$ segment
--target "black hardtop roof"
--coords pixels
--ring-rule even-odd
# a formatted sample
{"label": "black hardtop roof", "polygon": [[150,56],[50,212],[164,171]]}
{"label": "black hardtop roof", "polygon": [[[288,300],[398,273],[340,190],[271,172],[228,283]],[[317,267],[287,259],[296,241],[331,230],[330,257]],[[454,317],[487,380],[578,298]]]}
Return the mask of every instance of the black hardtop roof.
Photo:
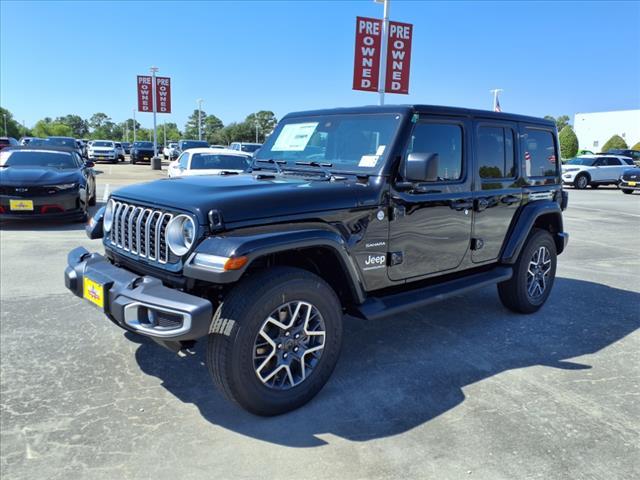
{"label": "black hardtop roof", "polygon": [[289,113],[285,117],[295,117],[325,115],[350,114],[383,113],[391,113],[410,114],[415,113],[439,115],[447,115],[511,121],[532,123],[555,127],[555,122],[542,118],[501,112],[497,112],[456,107],[439,106],[433,105],[410,104],[408,105],[391,105],[377,106],[373,105],[367,106],[325,109],[295,112]]}
{"label": "black hardtop roof", "polygon": [[22,145],[16,146],[6,147],[1,151],[23,150],[27,150],[31,151],[34,150],[47,151],[51,151],[67,153],[72,153],[76,152],[76,149],[65,147],[56,146],[34,145],[30,145],[28,144],[23,146]]}

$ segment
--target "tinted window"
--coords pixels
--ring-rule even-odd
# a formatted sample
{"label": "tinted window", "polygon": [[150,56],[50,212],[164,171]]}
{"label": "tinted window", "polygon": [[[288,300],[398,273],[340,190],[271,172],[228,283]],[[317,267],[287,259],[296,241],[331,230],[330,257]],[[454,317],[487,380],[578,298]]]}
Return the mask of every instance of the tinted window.
{"label": "tinted window", "polygon": [[247,152],[252,153],[259,149],[261,146],[262,145],[254,144],[243,144],[242,146],[241,144],[241,149],[243,152]]}
{"label": "tinted window", "polygon": [[419,123],[414,129],[410,142],[408,153],[437,153],[439,157],[438,168],[438,181],[453,181],[462,178],[462,130],[459,125],[445,124]]}
{"label": "tinted window", "polygon": [[493,127],[481,127],[478,129],[476,150],[478,161],[479,171],[481,178],[508,178],[515,177],[516,172],[514,158],[514,151],[513,132],[511,128]]}
{"label": "tinted window", "polygon": [[629,158],[630,159],[623,159],[623,162],[627,164],[628,165],[634,165],[634,163],[633,159]]}
{"label": "tinted window", "polygon": [[532,129],[527,128],[522,140],[522,151],[524,156],[525,170],[528,177],[543,176],[555,176],[556,172],[557,156],[552,133],[547,131]]}
{"label": "tinted window", "polygon": [[0,152],[0,165],[7,166],[30,167],[64,168],[64,169],[73,168],[78,168],[73,156],[67,152],[59,152],[28,150],[15,150]]}
{"label": "tinted window", "polygon": [[208,147],[208,143],[205,141],[185,141],[181,142],[181,148],[182,150],[186,150],[191,148],[195,148]]}
{"label": "tinted window", "polygon": [[246,157],[235,155],[209,154],[202,154],[198,153],[192,155],[191,165],[190,169],[211,169],[234,170],[244,170],[249,166],[250,162]]}
{"label": "tinted window", "polygon": [[152,149],[153,147],[153,143],[151,142],[135,142],[133,145],[138,148],[148,148]]}
{"label": "tinted window", "polygon": [[606,161],[606,165],[611,166],[617,166],[621,165],[621,161],[619,159],[615,158],[607,158]]}
{"label": "tinted window", "polygon": [[113,142],[105,141],[95,141],[92,146],[95,147],[109,147],[113,148],[114,147],[114,143]]}
{"label": "tinted window", "polygon": [[186,169],[188,165],[189,154],[188,153],[184,153],[179,157],[178,162],[181,169]]}
{"label": "tinted window", "polygon": [[77,148],[76,144],[75,139],[69,138],[55,138],[51,137],[47,139],[46,138],[46,143],[50,145],[59,146],[70,148]]}
{"label": "tinted window", "polygon": [[568,161],[567,164],[572,165],[578,165],[591,166],[593,165],[595,160],[594,158],[586,157],[578,157]]}

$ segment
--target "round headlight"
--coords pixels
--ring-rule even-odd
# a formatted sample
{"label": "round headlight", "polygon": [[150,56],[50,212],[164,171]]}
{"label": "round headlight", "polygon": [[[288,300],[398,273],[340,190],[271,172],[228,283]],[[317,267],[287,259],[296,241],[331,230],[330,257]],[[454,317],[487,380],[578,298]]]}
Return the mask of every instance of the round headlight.
{"label": "round headlight", "polygon": [[112,226],[115,202],[113,199],[110,199],[106,207],[103,219],[103,228],[105,232],[109,232]]}
{"label": "round headlight", "polygon": [[194,243],[196,232],[195,225],[192,219],[186,215],[178,215],[169,222],[166,232],[167,243],[172,252],[178,256],[182,256],[186,254]]}

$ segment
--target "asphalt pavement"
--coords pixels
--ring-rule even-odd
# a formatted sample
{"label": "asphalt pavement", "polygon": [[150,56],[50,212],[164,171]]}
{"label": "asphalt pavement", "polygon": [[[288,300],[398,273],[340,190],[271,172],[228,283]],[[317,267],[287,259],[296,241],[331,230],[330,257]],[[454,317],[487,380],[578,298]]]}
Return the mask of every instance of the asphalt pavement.
{"label": "asphalt pavement", "polygon": [[[614,188],[570,192],[564,227],[571,237],[567,252],[560,256],[556,283],[547,303],[538,313],[528,316],[512,314],[501,306],[494,288],[486,288],[389,319],[367,322],[346,317],[342,356],[331,380],[310,404],[292,413],[273,418],[255,417],[226,402],[211,384],[204,363],[204,345],[196,346],[194,353],[179,357],[144,339],[125,333],[63,287],[63,274],[67,252],[78,245],[101,252],[101,241],[87,239],[81,224],[33,223],[3,224],[0,231],[0,464],[2,479],[192,479],[207,478],[350,479],[419,478],[438,479],[640,479],[640,305],[640,194],[624,195]],[[161,177],[165,172],[152,171],[148,165],[99,165],[99,200],[124,184]]]}

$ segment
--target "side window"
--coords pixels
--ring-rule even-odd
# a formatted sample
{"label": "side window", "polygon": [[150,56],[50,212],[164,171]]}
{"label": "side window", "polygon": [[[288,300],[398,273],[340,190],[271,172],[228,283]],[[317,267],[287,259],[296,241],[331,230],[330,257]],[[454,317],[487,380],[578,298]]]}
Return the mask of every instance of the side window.
{"label": "side window", "polygon": [[606,160],[606,164],[609,166],[617,166],[621,165],[621,161],[619,159],[615,158],[607,158]]}
{"label": "side window", "polygon": [[179,158],[178,160],[179,168],[183,169],[187,169],[188,166],[189,154],[188,152],[184,152]]}
{"label": "side window", "polygon": [[606,164],[606,162],[604,158],[597,158],[593,165],[596,166],[605,166]]}
{"label": "side window", "polygon": [[461,126],[453,124],[419,123],[414,128],[407,153],[437,153],[439,157],[438,168],[438,181],[456,181],[462,178],[462,130]]}
{"label": "side window", "polygon": [[478,160],[479,173],[481,178],[512,178],[516,176],[516,170],[514,156],[514,136],[512,128],[492,127],[478,127],[476,151]]}
{"label": "side window", "polygon": [[78,167],[82,167],[84,163],[78,154],[74,152],[73,155],[74,160],[76,164]]}
{"label": "side window", "polygon": [[557,154],[552,132],[528,128],[527,127],[525,135],[522,136],[522,150],[524,157],[526,175],[529,177],[548,176],[555,176],[557,171]]}

